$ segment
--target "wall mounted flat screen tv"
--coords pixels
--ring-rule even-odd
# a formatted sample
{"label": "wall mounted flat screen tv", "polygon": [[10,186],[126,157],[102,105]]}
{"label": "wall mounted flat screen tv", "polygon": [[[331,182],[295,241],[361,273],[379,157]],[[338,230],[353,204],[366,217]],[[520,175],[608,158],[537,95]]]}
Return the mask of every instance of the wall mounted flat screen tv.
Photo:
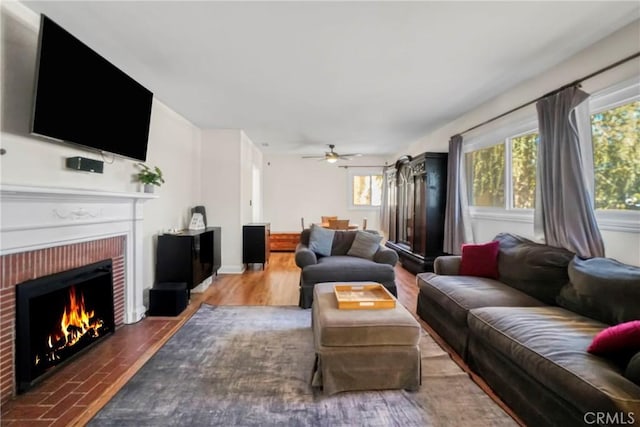
{"label": "wall mounted flat screen tv", "polygon": [[41,19],[34,107],[31,132],[35,134],[119,155],[137,160],[145,161],[147,149],[153,94],[126,74],[43,14]]}

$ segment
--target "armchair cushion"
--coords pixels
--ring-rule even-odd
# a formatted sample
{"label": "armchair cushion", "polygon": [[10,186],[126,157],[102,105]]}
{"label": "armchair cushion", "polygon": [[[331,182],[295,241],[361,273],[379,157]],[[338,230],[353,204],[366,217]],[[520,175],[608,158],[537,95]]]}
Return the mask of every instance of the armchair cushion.
{"label": "armchair cushion", "polygon": [[331,256],[332,245],[334,237],[335,231],[330,229],[328,229],[312,224],[309,240],[309,249],[316,253],[320,255],[327,256]]}
{"label": "armchair cushion", "polygon": [[361,258],[344,255],[337,255],[329,257],[320,257],[317,264],[307,266],[302,270],[301,277],[303,283],[312,284],[324,282],[340,282],[363,281],[371,281],[380,283],[393,282],[395,278],[394,268],[386,264],[380,264]]}
{"label": "armchair cushion", "polygon": [[353,242],[347,254],[347,255],[373,260],[375,254],[380,246],[382,236],[361,231],[357,231]]}

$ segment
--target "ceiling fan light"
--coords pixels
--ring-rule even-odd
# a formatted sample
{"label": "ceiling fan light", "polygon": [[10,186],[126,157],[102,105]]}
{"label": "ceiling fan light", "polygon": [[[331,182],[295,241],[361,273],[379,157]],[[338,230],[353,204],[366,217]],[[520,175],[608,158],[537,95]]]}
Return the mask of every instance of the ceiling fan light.
{"label": "ceiling fan light", "polygon": [[338,159],[334,157],[329,157],[326,159],[328,163],[336,163]]}

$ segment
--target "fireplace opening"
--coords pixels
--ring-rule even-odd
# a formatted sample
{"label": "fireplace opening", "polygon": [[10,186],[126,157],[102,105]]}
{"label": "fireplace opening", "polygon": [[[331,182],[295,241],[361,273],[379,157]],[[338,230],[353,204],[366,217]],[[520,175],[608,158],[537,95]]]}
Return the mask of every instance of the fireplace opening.
{"label": "fireplace opening", "polygon": [[79,268],[25,282],[16,286],[16,380],[18,392],[24,392],[57,367],[101,340],[115,330],[113,294],[112,261],[106,260]]}

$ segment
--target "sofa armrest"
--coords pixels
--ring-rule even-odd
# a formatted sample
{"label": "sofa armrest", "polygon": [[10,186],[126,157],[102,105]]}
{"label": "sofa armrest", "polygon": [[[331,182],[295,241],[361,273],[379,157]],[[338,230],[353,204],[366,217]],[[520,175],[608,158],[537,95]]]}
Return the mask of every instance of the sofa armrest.
{"label": "sofa armrest", "polygon": [[388,264],[392,266],[395,266],[399,259],[398,255],[395,251],[384,246],[380,245],[378,251],[374,254],[373,261],[377,263],[381,263]]}
{"label": "sofa armrest", "polygon": [[461,256],[454,255],[452,256],[440,256],[435,259],[434,266],[434,273],[441,275],[458,275],[459,273],[461,258]]}
{"label": "sofa armrest", "polygon": [[316,254],[305,245],[303,243],[299,243],[296,248],[295,253],[295,263],[299,268],[303,268],[309,265],[317,264],[317,258]]}

